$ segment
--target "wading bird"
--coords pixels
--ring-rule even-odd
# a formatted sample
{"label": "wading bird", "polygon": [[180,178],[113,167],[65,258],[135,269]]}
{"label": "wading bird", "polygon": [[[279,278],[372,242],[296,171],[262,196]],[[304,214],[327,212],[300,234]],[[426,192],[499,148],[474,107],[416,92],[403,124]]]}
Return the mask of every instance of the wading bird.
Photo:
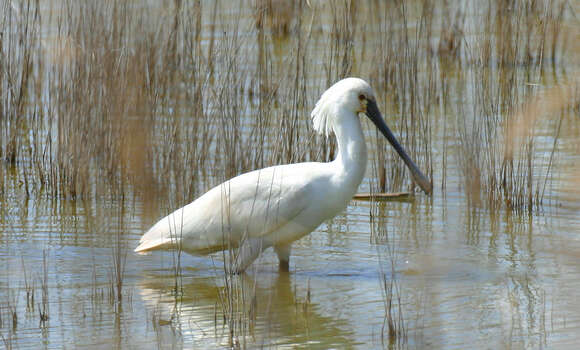
{"label": "wading bird", "polygon": [[280,269],[288,271],[292,243],[316,229],[325,220],[331,218],[344,209],[355,193],[364,176],[367,160],[367,152],[359,116],[365,114],[388,140],[407,165],[415,182],[427,193],[431,192],[431,184],[405,152],[385,123],[377,106],[373,91],[365,81],[357,78],[346,78],[336,83],[323,94],[311,114],[314,130],[327,136],[334,132],[338,146],[338,154],[335,160],[327,163],[311,162],[274,166],[242,174],[213,188],[191,203],[175,211],[159,221],[142,237],[135,251],[140,252],[162,249],[180,249],[191,254],[205,254],[232,248],[237,250],[229,266],[232,273],[242,273],[266,248],[273,247],[278,256]]}

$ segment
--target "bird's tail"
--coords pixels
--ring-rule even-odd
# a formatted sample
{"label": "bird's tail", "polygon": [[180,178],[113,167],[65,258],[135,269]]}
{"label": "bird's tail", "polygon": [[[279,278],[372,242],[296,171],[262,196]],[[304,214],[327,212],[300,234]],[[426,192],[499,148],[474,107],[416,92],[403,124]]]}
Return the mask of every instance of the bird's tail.
{"label": "bird's tail", "polygon": [[146,233],[142,237],[139,244],[134,251],[138,253],[143,253],[154,250],[170,249],[176,246],[176,245],[180,237],[175,237],[175,235],[170,232],[166,232],[163,225],[158,224],[153,227]]}

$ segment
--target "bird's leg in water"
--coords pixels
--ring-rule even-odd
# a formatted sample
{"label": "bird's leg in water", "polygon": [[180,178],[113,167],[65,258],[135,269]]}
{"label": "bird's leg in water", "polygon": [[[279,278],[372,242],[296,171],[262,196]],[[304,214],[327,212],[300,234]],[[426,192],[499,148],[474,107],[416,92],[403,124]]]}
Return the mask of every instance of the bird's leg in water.
{"label": "bird's leg in water", "polygon": [[255,259],[259,256],[262,251],[268,247],[264,245],[263,239],[253,238],[246,238],[243,242],[239,248],[235,257],[234,263],[230,272],[234,274],[240,274],[244,272],[249,265],[253,263]]}
{"label": "bird's leg in water", "polygon": [[285,245],[278,245],[274,246],[274,248],[278,256],[279,260],[279,269],[282,271],[288,272],[289,270],[289,261],[291,250],[291,244],[287,244]]}

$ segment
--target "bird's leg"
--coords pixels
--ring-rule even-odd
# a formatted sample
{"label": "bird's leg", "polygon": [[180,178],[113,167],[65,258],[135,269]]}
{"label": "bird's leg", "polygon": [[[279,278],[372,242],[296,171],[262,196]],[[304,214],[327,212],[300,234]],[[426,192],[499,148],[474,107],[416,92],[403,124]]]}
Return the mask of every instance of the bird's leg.
{"label": "bird's leg", "polygon": [[285,244],[283,245],[278,245],[274,246],[274,248],[278,256],[279,260],[279,269],[282,271],[288,272],[289,270],[289,262],[291,250],[291,244]]}
{"label": "bird's leg", "polygon": [[264,243],[262,239],[254,238],[247,238],[241,245],[238,250],[232,267],[230,273],[236,274],[240,274],[244,272],[248,266],[252,264],[254,261],[267,246],[264,246]]}

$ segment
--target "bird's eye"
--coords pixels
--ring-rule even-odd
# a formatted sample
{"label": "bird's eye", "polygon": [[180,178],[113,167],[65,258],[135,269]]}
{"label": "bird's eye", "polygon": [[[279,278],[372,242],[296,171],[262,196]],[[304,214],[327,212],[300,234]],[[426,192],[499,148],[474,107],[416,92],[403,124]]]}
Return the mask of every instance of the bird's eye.
{"label": "bird's eye", "polygon": [[366,98],[364,94],[360,94],[358,97],[359,100],[363,100],[366,99]]}

